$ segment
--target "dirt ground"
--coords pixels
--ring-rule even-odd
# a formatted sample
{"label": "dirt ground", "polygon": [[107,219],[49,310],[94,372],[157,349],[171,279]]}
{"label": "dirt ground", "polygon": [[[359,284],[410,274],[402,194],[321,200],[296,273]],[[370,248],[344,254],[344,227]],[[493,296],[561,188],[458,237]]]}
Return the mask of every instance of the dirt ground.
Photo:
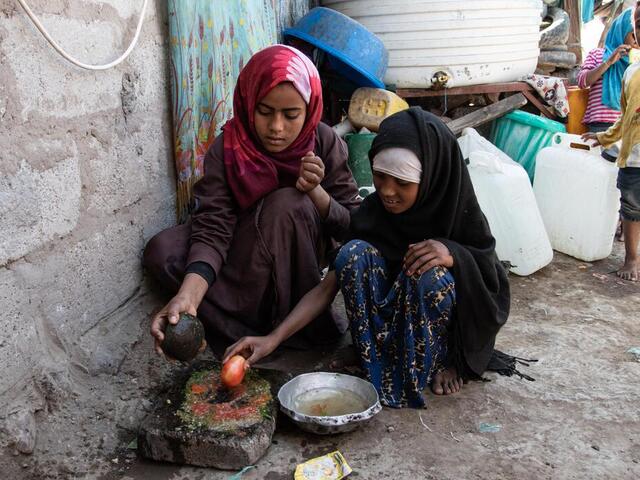
{"label": "dirt ground", "polygon": [[[333,436],[317,436],[303,433],[282,417],[268,453],[241,479],[291,479],[297,463],[339,449],[354,470],[351,478],[376,479],[414,478],[419,479],[640,479],[640,361],[626,350],[640,346],[640,285],[619,280],[612,274],[622,257],[622,244],[616,244],[613,255],[602,262],[586,263],[556,253],[553,264],[527,278],[511,276],[513,297],[511,318],[498,337],[497,348],[539,362],[523,370],[537,380],[533,382],[487,374],[490,382],[472,382],[455,396],[437,397],[428,393],[426,410],[385,409],[356,432]],[[103,480],[183,480],[228,479],[234,473],[148,462],[137,458],[133,441],[139,420],[153,408],[155,393],[169,383],[176,367],[149,353],[152,344],[146,333],[150,313],[163,302],[145,287],[122,316],[129,323],[133,338],[138,338],[116,375],[99,378],[77,378],[78,387],[46,415],[41,412],[36,450],[30,457],[5,449],[0,452],[0,469],[8,479],[84,478]],[[346,341],[336,348],[313,352],[279,351],[264,367],[285,368],[295,365],[295,372],[329,369],[339,359],[354,357]]]}

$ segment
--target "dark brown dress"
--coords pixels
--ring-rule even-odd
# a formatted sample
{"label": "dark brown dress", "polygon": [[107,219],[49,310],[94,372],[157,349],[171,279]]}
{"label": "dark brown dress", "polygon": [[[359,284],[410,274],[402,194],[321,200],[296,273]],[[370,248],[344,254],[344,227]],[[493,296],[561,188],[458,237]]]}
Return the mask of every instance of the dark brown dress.
{"label": "dark brown dress", "polygon": [[[266,335],[280,323],[306,293],[320,282],[321,263],[333,239],[340,240],[346,233],[349,226],[350,211],[360,204],[357,187],[347,166],[347,148],[330,127],[321,123],[317,130],[315,152],[325,163],[325,176],[321,184],[332,198],[327,218],[322,221],[315,206],[308,196],[291,187],[283,187],[269,194],[245,211],[239,211],[226,181],[222,135],[217,138],[205,157],[204,176],[194,187],[195,210],[189,222],[162,231],[150,240],[144,251],[144,265],[155,278],[172,293],[176,293],[181,285],[186,267],[195,262],[207,262],[215,271],[216,279],[209,289],[198,310],[198,316],[204,323],[209,340],[221,340],[234,341],[245,335]],[[304,329],[290,343],[302,346],[335,338],[346,330],[347,322],[329,309]]]}

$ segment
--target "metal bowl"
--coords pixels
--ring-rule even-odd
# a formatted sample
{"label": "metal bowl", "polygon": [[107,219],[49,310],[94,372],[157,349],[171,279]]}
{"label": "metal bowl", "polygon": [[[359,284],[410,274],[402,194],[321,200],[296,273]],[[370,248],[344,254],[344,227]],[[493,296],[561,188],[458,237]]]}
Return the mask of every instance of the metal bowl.
{"label": "metal bowl", "polygon": [[[374,386],[369,382],[360,378],[343,374],[324,372],[316,372],[300,375],[295,377],[280,388],[278,395],[281,410],[288,416],[302,429],[317,434],[331,434],[351,431],[371,418],[381,410],[381,406],[377,392]],[[314,415],[303,412],[304,408],[302,402],[313,402],[313,395],[323,396],[326,400],[327,392],[336,392],[336,396],[341,396],[352,401],[350,406],[358,410],[344,414],[336,415]],[[353,402],[357,399],[357,404]]]}

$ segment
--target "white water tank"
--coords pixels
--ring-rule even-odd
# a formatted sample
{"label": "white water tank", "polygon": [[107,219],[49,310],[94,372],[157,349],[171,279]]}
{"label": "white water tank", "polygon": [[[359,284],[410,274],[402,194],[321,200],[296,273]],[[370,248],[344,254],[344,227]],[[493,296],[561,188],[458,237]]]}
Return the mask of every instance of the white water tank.
{"label": "white water tank", "polygon": [[389,66],[384,81],[399,88],[427,88],[432,86],[432,78],[442,71],[448,78],[447,87],[514,81],[527,74],[534,72],[538,60],[539,50],[538,46],[542,7],[542,0],[322,0],[322,5],[339,11],[364,25],[382,40],[389,52]]}
{"label": "white water tank", "polygon": [[594,148],[582,141],[580,136],[558,133],[552,137],[552,146],[544,148],[537,154],[535,176],[533,188],[537,201],[552,247],[556,250],[584,261],[592,261],[605,258],[611,254],[618,215],[620,194],[616,186],[618,168],[600,156],[600,147]]}

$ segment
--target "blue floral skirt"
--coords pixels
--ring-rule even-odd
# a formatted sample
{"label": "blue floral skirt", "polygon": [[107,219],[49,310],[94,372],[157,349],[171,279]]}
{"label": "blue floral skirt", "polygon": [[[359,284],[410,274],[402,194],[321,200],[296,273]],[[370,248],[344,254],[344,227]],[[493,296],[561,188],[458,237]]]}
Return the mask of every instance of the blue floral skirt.
{"label": "blue floral skirt", "polygon": [[411,406],[416,408],[425,406],[422,391],[430,384],[437,373],[444,369],[447,352],[447,327],[455,306],[455,285],[453,277],[446,268],[436,267],[420,275],[407,276],[403,270],[395,279],[390,278],[385,259],[377,249],[368,243],[360,240],[352,240],[341,248],[335,261],[336,273],[344,299],[354,345],[360,357],[362,366],[368,379],[377,389],[382,404],[391,407]]}

